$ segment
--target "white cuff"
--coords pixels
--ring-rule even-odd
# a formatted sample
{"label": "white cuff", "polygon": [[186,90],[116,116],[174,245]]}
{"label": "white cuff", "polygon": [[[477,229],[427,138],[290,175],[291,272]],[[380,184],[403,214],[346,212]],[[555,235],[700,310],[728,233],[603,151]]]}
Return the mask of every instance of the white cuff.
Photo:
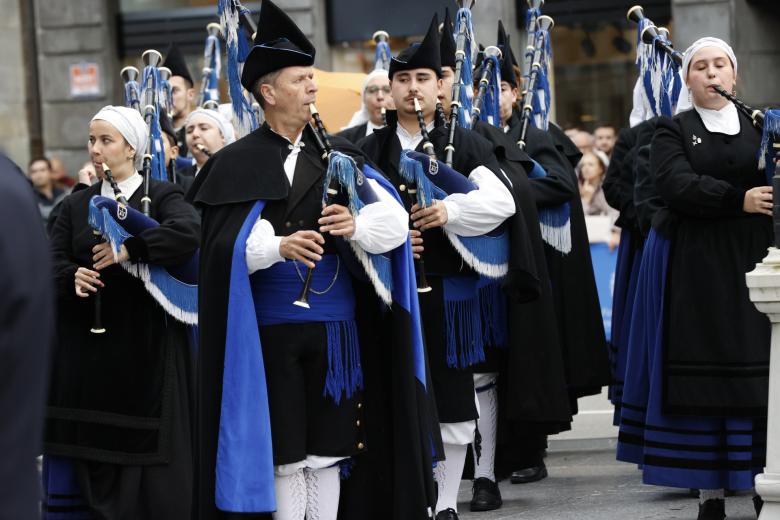
{"label": "white cuff", "polygon": [[267,268],[276,263],[284,260],[280,253],[279,249],[282,237],[276,236],[273,227],[269,221],[262,219],[258,219],[255,223],[246,242],[245,258],[247,263],[248,273],[251,274],[259,270]]}

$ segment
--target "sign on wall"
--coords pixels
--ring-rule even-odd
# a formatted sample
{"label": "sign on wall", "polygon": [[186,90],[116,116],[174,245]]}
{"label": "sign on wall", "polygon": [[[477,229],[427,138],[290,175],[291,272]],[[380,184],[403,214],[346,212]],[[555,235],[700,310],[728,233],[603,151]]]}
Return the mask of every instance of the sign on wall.
{"label": "sign on wall", "polygon": [[101,95],[99,68],[99,64],[92,62],[81,62],[76,64],[71,64],[69,68],[70,90],[71,97],[85,97]]}

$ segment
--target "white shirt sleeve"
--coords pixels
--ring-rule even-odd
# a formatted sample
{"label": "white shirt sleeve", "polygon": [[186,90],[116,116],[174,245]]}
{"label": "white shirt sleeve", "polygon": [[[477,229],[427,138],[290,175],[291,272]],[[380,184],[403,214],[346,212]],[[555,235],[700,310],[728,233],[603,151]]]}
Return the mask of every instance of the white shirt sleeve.
{"label": "white shirt sleeve", "polygon": [[276,263],[284,260],[279,251],[279,248],[282,237],[276,236],[272,224],[267,220],[258,217],[247,239],[245,254],[248,269],[248,273],[251,274],[258,270],[265,269]]}
{"label": "white shirt sleeve", "polygon": [[377,196],[377,201],[363,207],[355,218],[355,231],[350,239],[358,244],[364,251],[374,254],[380,254],[396,248],[406,241],[409,233],[409,215],[401,204],[395,200],[393,196],[372,179],[367,179],[370,186]]}
{"label": "white shirt sleeve", "polygon": [[515,204],[511,193],[492,171],[484,166],[478,166],[469,174],[469,179],[477,185],[478,189],[465,193],[451,194],[442,201],[446,206],[449,221],[444,225],[444,230],[463,236],[475,236],[482,235],[491,231],[515,213]]}

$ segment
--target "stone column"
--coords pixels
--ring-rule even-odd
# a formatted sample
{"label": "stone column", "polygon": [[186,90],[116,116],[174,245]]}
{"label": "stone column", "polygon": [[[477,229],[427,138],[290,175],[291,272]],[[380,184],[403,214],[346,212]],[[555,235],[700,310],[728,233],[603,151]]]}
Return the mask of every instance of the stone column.
{"label": "stone column", "polygon": [[[118,11],[118,0],[80,0],[76,2],[57,0],[36,0],[36,10],[40,100],[44,147],[47,155],[61,158],[70,174],[74,176],[81,165],[88,160],[87,145],[89,120],[103,105],[124,103],[119,77],[116,26],[116,15]],[[81,63],[97,63],[99,92],[93,95],[81,97],[72,95],[70,81],[70,67]]]}
{"label": "stone column", "polygon": [[23,54],[24,28],[19,0],[0,0],[0,47],[2,54],[0,61],[0,148],[15,162],[25,169],[30,157],[29,132],[27,116],[25,71],[26,67]]}
{"label": "stone column", "polygon": [[758,310],[767,314],[772,324],[770,363],[766,465],[762,474],[757,475],[755,482],[756,491],[765,502],[759,520],[768,520],[780,518],[780,251],[772,246],[767,257],[751,272],[745,275],[751,298]]}

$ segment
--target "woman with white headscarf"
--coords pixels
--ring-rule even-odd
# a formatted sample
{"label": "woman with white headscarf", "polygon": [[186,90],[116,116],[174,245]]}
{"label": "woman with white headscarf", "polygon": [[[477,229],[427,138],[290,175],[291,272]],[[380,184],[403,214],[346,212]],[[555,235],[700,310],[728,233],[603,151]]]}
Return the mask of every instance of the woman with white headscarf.
{"label": "woman with white headscarf", "polygon": [[[649,330],[659,330],[657,340],[648,347],[649,378],[647,407],[643,410],[624,401],[624,421],[629,414],[634,422],[627,429],[621,424],[621,442],[640,445],[645,484],[700,489],[699,520],[722,520],[725,516],[724,490],[752,490],[755,475],[763,470],[765,456],[770,322],[750,301],[745,276],[764,257],[773,240],[771,213],[773,192],[756,160],[761,137],[748,118],[738,112],[735,106],[715,92],[713,85],[733,92],[737,78],[737,60],[729,44],[715,38],[701,38],[686,51],[682,71],[694,107],[671,118],[660,118],[650,149],[650,160],[657,191],[667,206],[655,215],[652,227],[669,240],[668,266],[646,266],[662,272],[660,295],[648,294],[642,304],[657,298],[663,310],[661,323],[646,324]],[[755,497],[756,510],[761,508],[760,498]]]}
{"label": "woman with white headscarf", "polygon": [[[94,236],[87,220],[90,201],[94,196],[115,197],[102,168],[107,165],[130,207],[140,211],[144,179],[138,172],[147,140],[147,128],[137,110],[107,105],[94,116],[89,125],[89,154],[101,181],[66,198],[50,237],[57,297],[57,345],[53,358],[44,450],[44,511],[70,511],[79,518],[190,518],[193,475],[190,408],[194,395],[190,377],[192,361],[186,326],[170,317],[144,287],[144,282],[127,272],[144,265],[177,266],[191,257],[199,247],[200,221],[193,207],[184,201],[181,188],[173,183],[150,181],[151,217],[160,224],[125,240],[118,254]],[[91,334],[97,290],[101,297],[104,334]]]}
{"label": "woman with white headscarf", "polygon": [[361,108],[353,114],[352,118],[343,130],[336,134],[356,143],[374,131],[385,126],[382,109],[391,110],[395,108],[390,93],[390,83],[387,70],[381,69],[375,69],[365,77],[362,92]]}

